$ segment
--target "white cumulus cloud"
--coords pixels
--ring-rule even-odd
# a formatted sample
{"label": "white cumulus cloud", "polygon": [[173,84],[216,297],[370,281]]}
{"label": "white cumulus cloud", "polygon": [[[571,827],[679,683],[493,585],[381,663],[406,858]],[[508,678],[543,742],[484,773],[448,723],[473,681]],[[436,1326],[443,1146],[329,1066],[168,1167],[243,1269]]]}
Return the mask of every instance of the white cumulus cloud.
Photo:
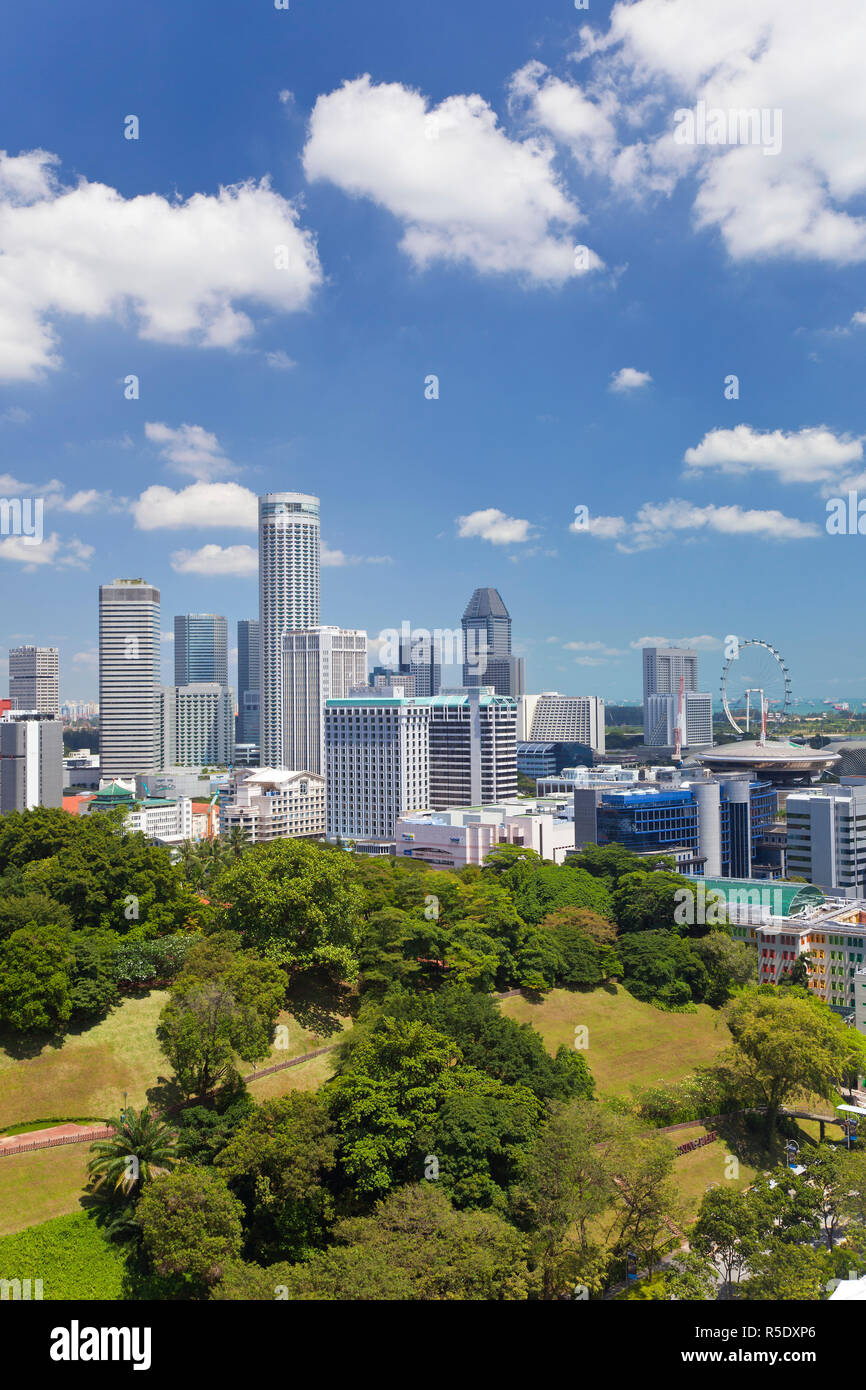
{"label": "white cumulus cloud", "polygon": [[256,548],[246,545],[224,547],[214,544],[207,544],[195,551],[181,550],[173,553],[171,557],[171,568],[179,573],[207,576],[223,576],[252,577],[258,574],[258,553]]}
{"label": "white cumulus cloud", "polygon": [[281,313],[305,309],[322,277],[313,235],[299,225],[297,209],[273,190],[267,179],[220,188],[216,195],[199,194],[171,201],[154,193],[126,199],[114,188],[82,178],[73,185],[60,182],[57,157],[40,150],[13,157],[0,150],[0,380],[33,380],[61,364],[56,321],[72,317],[136,322],[140,337],[157,342],[231,348],[253,332],[252,305]]}
{"label": "white cumulus cloud", "polygon": [[146,422],[145,435],[149,441],[158,445],[163,456],[177,471],[187,474],[201,481],[209,481],[216,477],[223,476],[234,467],[225,456],[216,435],[197,425],[184,424],[177,428],[173,428],[161,422]]}
{"label": "white cumulus cloud", "polygon": [[625,367],[612,374],[609,388],[610,392],[625,393],[646,386],[652,382],[651,373],[631,367]]}
{"label": "white cumulus cloud", "polygon": [[159,485],[149,486],[132,505],[131,509],[136,527],[143,530],[218,527],[227,527],[257,530],[258,507],[256,494],[234,482],[196,482],[178,491]]}
{"label": "white cumulus cloud", "polygon": [[368,198],[391,213],[402,225],[401,248],[417,268],[423,269],[438,261],[469,265],[479,272],[515,274],[528,282],[557,284],[602,264],[593,251],[575,265],[574,237],[569,233],[581,217],[553,167],[554,150],[551,142],[536,138],[513,140],[506,134],[491,106],[479,95],[451,95],[432,108],[421,93],[398,83],[375,84],[367,74],[316,100],[302,161],[309,181],[329,180],[351,196]]}
{"label": "white cumulus cloud", "polygon": [[743,424],[730,429],[716,429],[707,433],[698,445],[685,451],[684,461],[692,470],[716,469],[726,473],[771,472],[783,483],[815,483],[843,479],[850,471],[852,465],[863,464],[863,440],[844,435],[837,435],[824,426],[786,432],[780,429],[762,432]]}
{"label": "white cumulus cloud", "polygon": [[458,536],[462,538],[478,538],[497,544],[521,543],[530,539],[532,527],[528,520],[510,517],[497,508],[486,508],[457,518]]}

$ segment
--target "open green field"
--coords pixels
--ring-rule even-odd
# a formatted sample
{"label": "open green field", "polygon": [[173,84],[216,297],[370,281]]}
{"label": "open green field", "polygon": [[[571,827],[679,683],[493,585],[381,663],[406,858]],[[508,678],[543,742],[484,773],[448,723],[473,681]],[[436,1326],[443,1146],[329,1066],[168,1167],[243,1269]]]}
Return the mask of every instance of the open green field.
{"label": "open green field", "polygon": [[502,1012],[519,1022],[529,1022],[540,1032],[549,1051],[554,1054],[560,1045],[574,1047],[576,1027],[588,1029],[588,1046],[584,1056],[596,1081],[596,1094],[629,1095],[631,1087],[677,1081],[701,1065],[710,1064],[731,1039],[721,1014],[705,1005],[699,1005],[696,1013],[680,1014],[664,1012],[637,1000],[622,987],[585,992],[560,989],[551,991],[543,1000],[535,1003],[522,996],[502,1000]]}
{"label": "open green field", "polygon": [[[149,1092],[170,1076],[170,1068],[158,1044],[155,1031],[159,1015],[169,995],[163,991],[153,991],[146,995],[129,997],[100,1022],[85,1031],[74,1032],[55,1042],[47,1041],[32,1055],[17,1055],[13,1040],[0,1040],[0,1130],[39,1121],[61,1121],[65,1119],[104,1118],[120,1110],[126,1090],[129,1104],[138,1109],[147,1102]],[[292,1002],[292,1012],[282,1012],[276,1022],[287,1031],[279,1032],[270,1056],[255,1065],[256,1070],[316,1049],[335,1038],[351,1021],[348,1015],[336,1010],[341,1007],[310,991]],[[289,1070],[273,1095],[289,1089],[309,1089],[331,1073],[316,1058],[311,1064]],[[274,1077],[255,1084],[254,1094],[274,1081]]]}
{"label": "open green field", "polygon": [[[683,1206],[681,1224],[690,1224],[696,1219],[699,1206],[708,1187],[715,1185],[743,1190],[753,1182],[760,1167],[754,1164],[761,1157],[754,1152],[754,1145],[748,1143],[737,1127],[733,1126],[720,1133],[718,1141],[690,1153],[679,1155],[675,1161],[675,1175]],[[708,1131],[702,1126],[694,1127],[672,1133],[667,1137],[677,1146],[701,1137]]]}
{"label": "open green field", "polygon": [[0,1048],[0,1129],[29,1121],[88,1117],[103,1118],[122,1109],[124,1091],[128,1091],[128,1103],[138,1108],[146,1102],[148,1089],[170,1070],[154,1035],[158,1016],[168,995],[160,990],[145,995],[127,998],[103,1020],[86,1030],[73,1032],[55,1043],[47,1042],[33,1055],[16,1055],[13,1044],[5,1037]]}
{"label": "open green field", "polygon": [[40,1150],[30,1153],[6,1156],[0,1159],[0,1237],[79,1209],[79,1200],[85,1184],[87,1163],[90,1156],[90,1144],[85,1143]]}

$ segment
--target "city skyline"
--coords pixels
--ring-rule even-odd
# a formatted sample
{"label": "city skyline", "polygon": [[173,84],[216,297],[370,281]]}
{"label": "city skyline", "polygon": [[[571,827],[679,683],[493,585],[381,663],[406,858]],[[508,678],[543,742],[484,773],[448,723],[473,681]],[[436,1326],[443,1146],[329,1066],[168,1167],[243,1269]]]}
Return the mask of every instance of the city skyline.
{"label": "city skyline", "polygon": [[[383,0],[374,23],[345,0],[335,0],[336,45],[309,43],[316,21],[301,10],[241,26],[234,6],[214,0],[214,67],[197,64],[198,30],[161,3],[154,8],[161,56],[137,43],[137,17],[112,11],[106,51],[119,59],[104,90],[90,94],[64,59],[70,41],[105,43],[106,6],[56,18],[51,46],[40,44],[39,12],[17,14],[10,74],[0,98],[5,150],[0,179],[0,249],[23,290],[0,361],[0,497],[45,500],[43,542],[0,534],[0,572],[17,591],[14,618],[0,633],[0,688],[11,646],[58,646],[65,700],[96,697],[96,585],[122,573],[145,573],[162,589],[164,614],[215,610],[233,623],[255,610],[255,497],[292,489],[323,498],[323,619],[350,628],[455,627],[472,588],[485,584],[505,594],[530,688],[633,701],[640,693],[640,640],[694,644],[720,670],[725,635],[764,636],[786,654],[797,697],[866,699],[844,595],[856,593],[863,537],[826,529],[831,499],[866,496],[860,399],[866,341],[865,232],[857,201],[866,178],[850,149],[860,74],[818,52],[806,8],[780,7],[710,26],[699,66],[674,70],[669,54],[690,52],[693,19],[682,0],[665,7],[664,44],[650,43],[652,1],[508,15],[486,0],[461,17],[461,45],[443,24],[419,47],[396,0]],[[715,97],[784,113],[780,149],[702,149],[677,142],[679,108],[697,107],[715,83]],[[119,256],[106,209],[113,202],[149,210],[148,255]],[[42,282],[37,213],[83,295],[76,307]],[[200,199],[202,249],[193,268],[179,258],[171,227]],[[404,147],[388,141],[392,118],[418,170],[417,201],[393,191]],[[98,254],[81,261],[63,219],[79,207]],[[215,255],[232,206],[255,233]],[[127,138],[125,116],[156,80],[163,98],[138,104],[139,139]],[[749,56],[734,93],[730,54]],[[865,21],[857,5],[842,6],[853,30]],[[518,170],[516,192],[502,189],[507,168]],[[819,136],[804,117],[820,108]],[[163,680],[174,663],[163,643]],[[657,97],[647,106],[641,73]]]}

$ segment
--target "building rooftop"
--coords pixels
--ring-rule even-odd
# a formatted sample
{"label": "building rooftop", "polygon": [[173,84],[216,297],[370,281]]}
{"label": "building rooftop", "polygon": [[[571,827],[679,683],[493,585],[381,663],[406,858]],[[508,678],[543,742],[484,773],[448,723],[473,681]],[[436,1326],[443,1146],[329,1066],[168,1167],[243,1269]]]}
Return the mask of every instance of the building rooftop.
{"label": "building rooftop", "polygon": [[[820,888],[811,884],[789,882],[784,880],[769,880],[704,877],[697,880],[703,883],[708,893],[721,893],[728,902],[732,893],[738,893],[740,902],[744,893],[780,894],[779,899],[770,899],[774,906],[774,915],[789,916],[807,907],[815,908],[826,904],[826,897]],[[780,910],[775,914],[777,901]],[[764,898],[759,898],[759,904],[764,903]]]}
{"label": "building rooftop", "polygon": [[463,615],[464,620],[481,619],[489,617],[508,618],[509,613],[498,591],[493,587],[475,589]]}

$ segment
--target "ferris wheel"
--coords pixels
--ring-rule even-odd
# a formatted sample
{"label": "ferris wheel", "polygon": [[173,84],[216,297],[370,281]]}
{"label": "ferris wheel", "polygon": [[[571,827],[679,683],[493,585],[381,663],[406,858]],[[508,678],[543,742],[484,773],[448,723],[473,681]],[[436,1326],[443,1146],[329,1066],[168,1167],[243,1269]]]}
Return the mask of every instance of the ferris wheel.
{"label": "ferris wheel", "polygon": [[721,679],[721,700],[728,721],[739,734],[762,734],[767,719],[773,722],[781,721],[789,714],[792,704],[792,688],[789,670],[781,654],[772,644],[761,639],[746,639],[739,643],[737,650],[726,660]]}

